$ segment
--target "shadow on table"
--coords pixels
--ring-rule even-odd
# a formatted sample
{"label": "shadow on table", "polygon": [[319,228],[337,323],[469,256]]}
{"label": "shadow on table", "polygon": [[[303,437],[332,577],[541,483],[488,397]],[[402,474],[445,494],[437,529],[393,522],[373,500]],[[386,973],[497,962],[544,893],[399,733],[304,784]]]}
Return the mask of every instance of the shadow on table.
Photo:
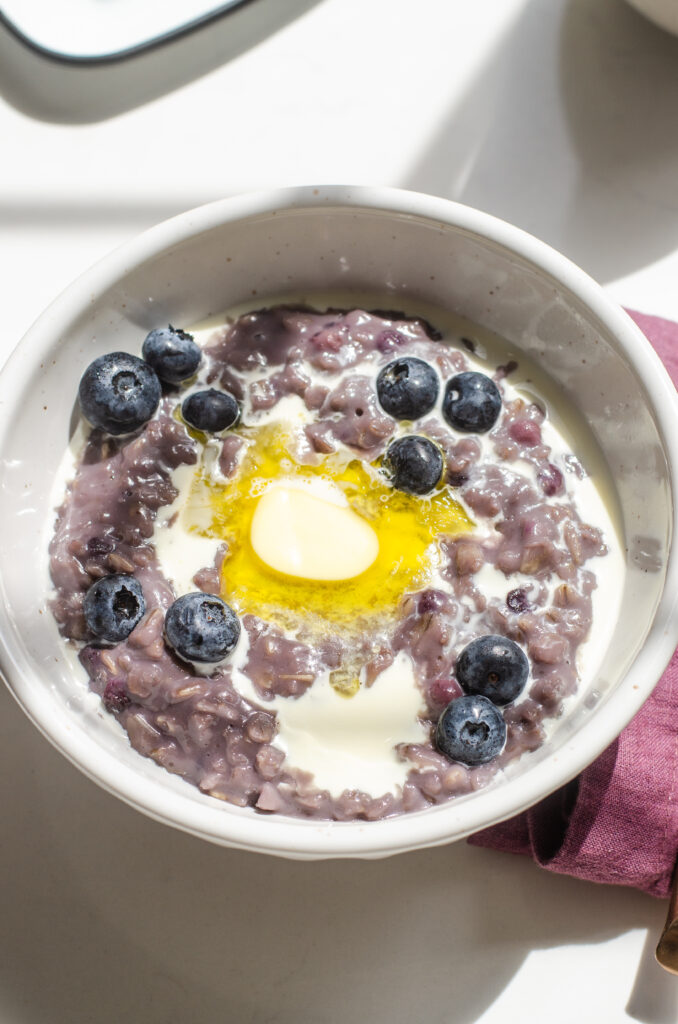
{"label": "shadow on table", "polygon": [[[216,848],[148,820],[94,786],[48,746],[3,690],[0,694],[0,740],[5,768],[0,780],[3,833],[0,843],[0,872],[4,880],[3,927],[0,931],[0,1016],[27,1024],[117,1024],[124,1019],[152,1024],[214,1024],[345,1024],[349,1019],[404,1024],[420,1020],[464,1024],[477,1020],[506,988],[530,951],[554,945],[602,942],[633,928],[660,929],[663,905],[635,892],[598,887],[544,873],[522,859],[459,845],[372,862],[292,862]],[[634,1014],[647,1024],[668,1024],[675,1016],[675,985],[648,962],[636,983]],[[566,1004],[568,985],[564,979],[558,999]],[[525,1020],[537,1018],[526,1005]]]}
{"label": "shadow on table", "polygon": [[[318,0],[250,0],[243,4],[175,38],[132,56],[102,64],[75,64],[49,58],[21,42],[5,25],[0,22],[0,94],[22,113],[39,120],[68,124],[102,121],[153,100],[184,85],[226,63],[272,35],[316,5]],[[238,96],[223,96],[223,124],[226,131],[229,107],[238,102]]]}
{"label": "shadow on table", "polygon": [[108,229],[112,226],[128,226],[131,232],[142,231],[164,220],[211,201],[224,198],[231,194],[228,190],[221,190],[218,195],[209,194],[206,190],[188,189],[182,194],[176,194],[169,198],[160,197],[156,199],[148,197],[138,200],[133,197],[113,197],[109,200],[101,199],[64,200],[39,197],[21,200],[4,201],[0,194],[0,222],[5,229],[36,230],[63,230],[69,227],[76,231],[84,231],[89,228],[95,232]]}
{"label": "shadow on table", "polygon": [[602,282],[616,279],[675,250],[678,202],[678,39],[659,30],[620,0],[565,0],[549,3],[532,0],[521,11],[495,52],[407,175],[406,186],[460,200],[520,225],[564,252]]}

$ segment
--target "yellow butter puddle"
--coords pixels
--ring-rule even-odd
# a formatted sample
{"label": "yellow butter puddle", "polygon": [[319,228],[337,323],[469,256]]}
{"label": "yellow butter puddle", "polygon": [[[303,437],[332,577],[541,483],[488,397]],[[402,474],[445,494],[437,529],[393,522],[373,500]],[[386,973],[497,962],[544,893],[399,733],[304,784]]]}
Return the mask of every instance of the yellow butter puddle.
{"label": "yellow butter puddle", "polygon": [[[363,620],[394,610],[404,593],[425,588],[442,560],[437,540],[469,531],[473,524],[448,486],[441,486],[431,496],[419,497],[394,490],[377,466],[331,453],[315,465],[302,465],[293,458],[290,439],[280,424],[271,424],[258,428],[243,427],[238,431],[248,445],[234,479],[218,485],[201,469],[197,471],[183,520],[187,530],[225,541],[228,550],[222,566],[221,588],[223,598],[241,613],[250,612],[288,624],[301,616],[331,623],[359,626]],[[250,541],[251,523],[260,497],[274,482],[315,480],[327,481],[341,490],[351,508],[368,522],[377,535],[380,550],[370,567],[352,579],[327,582],[297,578],[274,570],[257,556]],[[327,545],[333,545],[334,537],[327,536]]]}

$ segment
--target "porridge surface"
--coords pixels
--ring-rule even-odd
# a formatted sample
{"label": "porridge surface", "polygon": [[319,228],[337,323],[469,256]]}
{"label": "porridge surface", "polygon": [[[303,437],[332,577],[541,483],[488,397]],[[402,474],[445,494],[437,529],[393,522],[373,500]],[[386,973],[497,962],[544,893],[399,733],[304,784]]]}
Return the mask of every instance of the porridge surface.
{"label": "porridge surface", "polygon": [[[515,384],[516,362],[488,363],[473,336],[441,335],[428,322],[393,313],[339,312],[275,306],[196,333],[204,352],[197,382],[164,389],[157,413],[136,435],[116,439],[95,429],[88,434],[58,514],[50,551],[54,614],[62,634],[77,646],[91,685],[139,752],[221,800],[267,812],[347,820],[418,810],[480,788],[526,751],[535,750],[578,687],[598,581],[618,570],[619,554],[605,505],[540,401]],[[503,751],[476,768],[442,755],[432,739],[439,715],[463,691],[455,677],[456,660],[469,643],[488,633],[508,637],[528,656],[529,678],[518,698],[501,709],[507,736]],[[221,596],[238,614],[242,628],[236,649],[218,665],[187,665],[164,643],[164,615],[178,596],[196,589]],[[94,644],[83,615],[83,598],[94,582],[112,573],[133,574],[143,589],[147,612],[125,641],[109,646]],[[441,385],[436,406],[415,422],[398,420],[383,411],[374,382],[385,365],[411,356],[433,367]],[[478,368],[493,379],[502,398],[499,418],[484,434],[454,430],[440,412],[446,380]],[[397,438],[413,435],[431,440],[442,455],[443,477],[432,493],[420,496],[395,489],[384,471],[387,448]],[[210,438],[188,427],[177,412],[186,395],[206,387],[229,391],[241,406],[238,425]],[[288,562],[294,544],[300,545],[301,570]],[[303,572],[323,564],[324,577],[303,578]],[[323,523],[334,524],[325,540]]]}

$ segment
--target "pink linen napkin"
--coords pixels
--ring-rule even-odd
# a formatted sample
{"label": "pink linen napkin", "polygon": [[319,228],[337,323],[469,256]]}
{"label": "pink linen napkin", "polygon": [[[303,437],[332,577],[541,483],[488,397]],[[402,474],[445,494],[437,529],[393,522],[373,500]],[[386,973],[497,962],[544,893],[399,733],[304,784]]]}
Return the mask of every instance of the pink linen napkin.
{"label": "pink linen napkin", "polygon": [[[528,854],[543,868],[587,880],[635,887],[658,897],[667,897],[678,850],[678,650],[650,698],[615,742],[576,779],[540,803],[512,819],[471,836],[468,842],[506,852]],[[651,342],[678,388],[678,323],[630,311],[632,317]]]}

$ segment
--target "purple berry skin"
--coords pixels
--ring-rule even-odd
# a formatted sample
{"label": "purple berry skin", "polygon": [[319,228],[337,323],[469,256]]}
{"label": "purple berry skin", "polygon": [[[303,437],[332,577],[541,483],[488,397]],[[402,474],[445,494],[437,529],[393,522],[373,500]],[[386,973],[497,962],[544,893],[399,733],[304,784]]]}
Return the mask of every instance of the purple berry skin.
{"label": "purple berry skin", "polygon": [[87,553],[92,557],[99,557],[111,553],[115,547],[115,541],[110,536],[96,536],[92,537],[87,541],[86,546]]}
{"label": "purple berry skin", "polygon": [[466,433],[483,433],[489,431],[494,425],[501,410],[501,395],[495,383],[484,374],[474,371],[465,371],[454,376],[446,384],[442,408],[443,414],[448,423],[457,430]]}
{"label": "purple berry skin", "polygon": [[419,495],[430,493],[440,481],[443,471],[443,460],[439,448],[428,438],[418,435],[408,435],[397,439],[390,444],[384,458],[384,463],[392,484],[396,489],[409,493]]}
{"label": "purple berry skin", "polygon": [[432,410],[436,403],[439,391],[438,376],[432,366],[420,359],[413,357],[403,357],[388,364],[380,371],[376,383],[377,395],[382,408],[391,416],[399,420],[417,420]]}
{"label": "purple berry skin", "polygon": [[239,417],[240,411],[237,401],[233,395],[228,392],[212,388],[192,393],[182,403],[182,415],[185,421],[192,427],[206,433],[219,433],[235,425]]}
{"label": "purple berry skin", "polygon": [[550,463],[538,471],[537,477],[543,492],[548,497],[552,497],[563,492],[564,488],[564,480],[561,471],[554,465]]}
{"label": "purple berry skin", "polygon": [[126,691],[124,680],[115,678],[111,680],[107,683],[103,693],[102,698],[104,705],[108,711],[115,714],[120,714],[127,707],[131,704],[131,699]]}
{"label": "purple berry skin", "polygon": [[518,588],[511,591],[507,594],[506,603],[509,609],[515,613],[523,613],[529,610],[530,605],[528,600],[527,593],[524,589]]}
{"label": "purple berry skin", "polygon": [[442,591],[431,589],[420,592],[417,601],[417,612],[421,615],[429,615],[444,610],[446,604],[449,600],[448,596]]}
{"label": "purple berry skin", "polygon": [[201,350],[189,333],[170,325],[166,328],[159,328],[152,331],[146,336],[142,348],[142,357],[154,370],[162,381],[171,384],[178,384],[187,380],[195,374],[201,361]]}
{"label": "purple berry skin", "polygon": [[404,335],[397,331],[392,329],[388,329],[381,332],[376,341],[376,346],[379,351],[385,354],[389,354],[397,351],[401,346],[405,344],[407,340]]}
{"label": "purple berry skin", "polygon": [[240,622],[233,610],[219,597],[201,592],[192,592],[182,596],[171,605],[166,614],[164,631],[166,644],[184,661],[196,663],[215,663],[224,659],[235,647],[241,632]]}
{"label": "purple berry skin", "polygon": [[141,585],[134,576],[126,574],[112,574],[96,581],[85,594],[83,609],[86,624],[91,634],[100,642],[115,644],[126,639],[144,615],[146,607]]}
{"label": "purple berry skin", "polygon": [[161,397],[161,385],[155,371],[143,360],[124,352],[113,352],[95,359],[84,372],[79,385],[79,401],[84,417],[95,427],[115,436],[131,433],[139,429],[154,415]]}
{"label": "purple berry skin", "polygon": [[499,754],[505,746],[507,731],[505,722],[501,712],[492,702],[483,696],[469,695],[456,698],[450,702],[440,715],[435,729],[435,745],[439,752],[451,760],[460,762],[469,766],[477,766],[489,762]]}
{"label": "purple berry skin", "polygon": [[462,651],[457,659],[455,670],[456,677],[466,694],[483,696],[499,705],[509,704],[517,698],[523,689],[529,674],[529,663],[523,650],[511,640],[503,636],[495,635],[485,635],[469,643]]}

